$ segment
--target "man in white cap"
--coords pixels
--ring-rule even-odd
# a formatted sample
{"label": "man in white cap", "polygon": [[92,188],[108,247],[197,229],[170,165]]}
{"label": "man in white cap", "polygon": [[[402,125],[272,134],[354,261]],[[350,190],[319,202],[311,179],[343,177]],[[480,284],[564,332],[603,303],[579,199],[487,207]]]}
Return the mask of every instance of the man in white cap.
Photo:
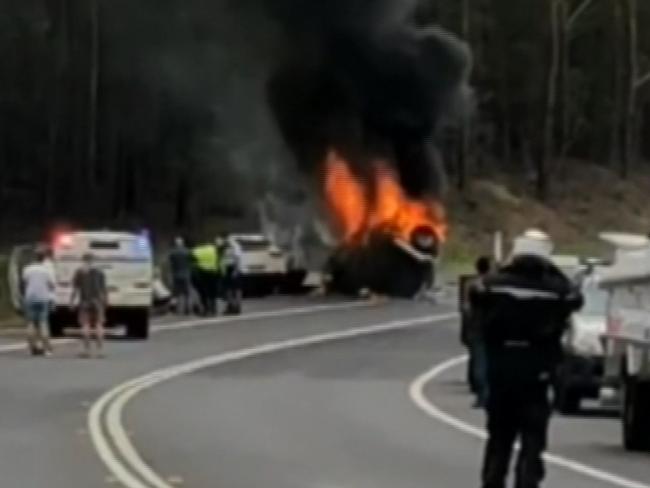
{"label": "man in white cap", "polygon": [[553,250],[552,240],[542,231],[530,230],[515,239],[509,264],[485,279],[482,288],[476,292],[475,302],[481,309],[482,319],[481,326],[487,352],[488,380],[489,395],[487,405],[489,439],[486,448],[482,476],[483,488],[504,488],[515,443],[519,438],[521,445],[516,471],[516,488],[539,488],[545,476],[542,457],[547,445],[547,434],[551,411],[549,392],[553,374],[561,357],[561,340],[571,313],[581,307],[582,298],[563,274],[549,259]]}
{"label": "man in white cap", "polygon": [[529,229],[523,234],[514,239],[512,254],[512,259],[520,255],[536,256],[547,259],[551,259],[550,258],[554,249],[554,244],[548,235],[543,231],[536,229]]}

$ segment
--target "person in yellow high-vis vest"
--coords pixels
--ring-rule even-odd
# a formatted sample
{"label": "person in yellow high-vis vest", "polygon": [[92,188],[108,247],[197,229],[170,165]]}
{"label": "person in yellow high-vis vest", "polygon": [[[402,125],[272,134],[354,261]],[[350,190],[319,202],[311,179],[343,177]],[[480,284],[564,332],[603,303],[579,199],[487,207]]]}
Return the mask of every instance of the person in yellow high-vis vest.
{"label": "person in yellow high-vis vest", "polygon": [[212,316],[217,314],[217,294],[219,278],[219,254],[215,244],[211,243],[195,247],[192,251],[196,267],[197,279],[197,290],[200,296],[203,314],[207,316]]}

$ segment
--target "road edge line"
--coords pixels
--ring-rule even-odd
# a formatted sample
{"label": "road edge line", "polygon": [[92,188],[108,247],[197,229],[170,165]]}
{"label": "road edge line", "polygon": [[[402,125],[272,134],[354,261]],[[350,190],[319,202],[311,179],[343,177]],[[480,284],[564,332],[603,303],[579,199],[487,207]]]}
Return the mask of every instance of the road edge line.
{"label": "road edge line", "polygon": [[[151,329],[151,334],[156,334],[196,328],[214,325],[223,325],[245,321],[300,315],[323,312],[347,310],[361,308],[371,308],[374,304],[370,301],[347,301],[338,303],[313,305],[298,307],[291,307],[272,310],[261,311],[246,313],[236,316],[227,316],[189,320],[174,323],[153,325]],[[20,342],[14,342],[0,345],[0,354],[7,354],[15,352],[25,351],[28,347],[25,341]],[[78,340],[71,338],[63,338],[61,339],[53,339],[54,346],[73,344]]]}

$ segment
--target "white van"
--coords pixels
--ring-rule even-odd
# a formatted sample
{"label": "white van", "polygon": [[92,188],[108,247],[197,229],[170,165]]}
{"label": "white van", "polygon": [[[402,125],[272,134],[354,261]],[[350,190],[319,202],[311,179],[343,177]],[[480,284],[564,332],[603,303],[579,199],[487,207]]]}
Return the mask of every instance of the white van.
{"label": "white van", "polygon": [[[54,308],[51,315],[51,329],[53,335],[61,335],[65,327],[75,325],[77,321],[74,312],[70,306],[74,274],[81,265],[84,254],[91,253],[94,257],[95,263],[106,275],[108,291],[107,326],[125,325],[128,337],[143,339],[149,336],[149,320],[153,297],[153,254],[148,236],[133,233],[105,231],[89,232],[84,231],[59,234],[51,244],[56,280],[56,288],[54,300]],[[20,246],[15,249],[11,259],[10,272],[10,281],[12,290],[19,289],[21,269],[29,262],[29,254],[33,254],[34,246]]]}

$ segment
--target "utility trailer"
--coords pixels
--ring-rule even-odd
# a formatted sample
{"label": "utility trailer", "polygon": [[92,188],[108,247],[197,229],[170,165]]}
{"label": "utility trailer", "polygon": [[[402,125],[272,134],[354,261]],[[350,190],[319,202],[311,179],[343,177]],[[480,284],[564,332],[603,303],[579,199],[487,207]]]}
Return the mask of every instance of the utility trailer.
{"label": "utility trailer", "polygon": [[[625,448],[634,451],[650,451],[650,276],[645,280],[625,284],[623,289],[610,283],[604,286],[610,291],[610,306],[612,310],[608,318],[608,330],[603,339],[606,353],[605,358],[604,388],[610,395],[620,399],[622,411],[623,437]],[[618,306],[621,302],[627,302],[624,309]],[[644,290],[641,298],[633,296]]]}
{"label": "utility trailer", "polygon": [[605,240],[618,247],[616,259],[613,266],[601,273],[599,280],[600,287],[608,292],[607,321],[607,331],[603,338],[605,354],[605,367],[603,387],[601,396],[605,399],[619,399],[621,403],[623,442],[626,449],[632,451],[650,451],[650,240],[646,239],[642,242],[640,236],[609,235]]}

